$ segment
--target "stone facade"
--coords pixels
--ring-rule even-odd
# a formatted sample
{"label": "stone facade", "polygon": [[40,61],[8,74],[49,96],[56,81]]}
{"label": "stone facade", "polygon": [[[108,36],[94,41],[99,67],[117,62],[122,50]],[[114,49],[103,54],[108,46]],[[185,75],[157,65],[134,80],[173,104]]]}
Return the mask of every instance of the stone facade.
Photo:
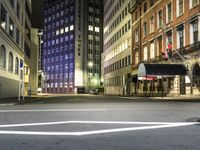
{"label": "stone facade", "polygon": [[104,93],[110,95],[128,95],[129,91],[129,86],[127,82],[127,80],[129,77],[131,73],[132,56],[131,49],[131,16],[129,12],[131,5],[131,1],[129,0],[119,0],[115,1],[111,0],[105,0],[104,3],[104,47],[102,55],[102,75],[104,83]]}

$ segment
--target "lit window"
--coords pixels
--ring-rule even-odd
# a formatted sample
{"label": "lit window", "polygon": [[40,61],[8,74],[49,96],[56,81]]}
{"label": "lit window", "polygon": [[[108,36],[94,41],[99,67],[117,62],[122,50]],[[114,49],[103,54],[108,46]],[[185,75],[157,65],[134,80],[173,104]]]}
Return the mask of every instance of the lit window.
{"label": "lit window", "polygon": [[122,46],[122,52],[125,48],[125,43],[123,41]]}
{"label": "lit window", "polygon": [[138,64],[139,62],[139,55],[138,50],[135,54],[135,64]]}
{"label": "lit window", "polygon": [[93,26],[89,25],[88,29],[89,31],[93,31]]}
{"label": "lit window", "polygon": [[144,54],[143,58],[145,58],[142,60],[147,60],[148,58],[148,52],[147,47],[144,47]]}
{"label": "lit window", "polygon": [[153,41],[150,45],[150,57],[151,59],[155,58],[155,45]]}
{"label": "lit window", "polygon": [[99,30],[100,32],[99,27],[95,27],[95,32],[99,32]]}
{"label": "lit window", "polygon": [[128,47],[128,41],[126,39],[125,44],[125,49],[129,48]]}
{"label": "lit window", "polygon": [[70,27],[70,31],[74,30],[74,25],[71,25]]}
{"label": "lit window", "polygon": [[14,37],[14,23],[10,17],[9,19],[9,32],[10,36]]}
{"label": "lit window", "polygon": [[67,27],[65,27],[65,32],[68,32],[69,30],[69,28]]}
{"label": "lit window", "polygon": [[64,33],[64,29],[60,29],[60,34],[63,34]]}
{"label": "lit window", "polygon": [[59,30],[57,30],[56,33],[56,35],[59,35]]}

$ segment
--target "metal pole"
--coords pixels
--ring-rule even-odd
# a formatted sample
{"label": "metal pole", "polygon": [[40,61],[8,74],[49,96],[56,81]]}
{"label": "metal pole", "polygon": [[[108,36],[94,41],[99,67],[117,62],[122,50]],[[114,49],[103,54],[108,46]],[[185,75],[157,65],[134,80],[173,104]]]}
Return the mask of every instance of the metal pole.
{"label": "metal pole", "polygon": [[30,99],[31,96],[31,91],[30,78],[30,68],[28,68],[28,79],[29,77],[28,82],[28,95]]}
{"label": "metal pole", "polygon": [[18,96],[18,100],[20,104],[21,98],[21,83],[19,79],[18,93],[19,91]]}
{"label": "metal pole", "polygon": [[25,80],[24,82],[25,78],[25,73],[23,69],[22,74],[22,99],[24,102],[24,86]]}
{"label": "metal pole", "polygon": [[163,74],[162,77],[162,100],[164,96],[164,91],[163,78]]}

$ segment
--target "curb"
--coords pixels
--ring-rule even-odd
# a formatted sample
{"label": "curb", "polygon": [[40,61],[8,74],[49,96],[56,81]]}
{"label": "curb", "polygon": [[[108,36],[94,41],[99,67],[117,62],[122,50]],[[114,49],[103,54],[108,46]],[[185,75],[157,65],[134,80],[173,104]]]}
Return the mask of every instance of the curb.
{"label": "curb", "polygon": [[4,104],[0,104],[0,106],[13,106],[17,104],[15,103],[6,103]]}

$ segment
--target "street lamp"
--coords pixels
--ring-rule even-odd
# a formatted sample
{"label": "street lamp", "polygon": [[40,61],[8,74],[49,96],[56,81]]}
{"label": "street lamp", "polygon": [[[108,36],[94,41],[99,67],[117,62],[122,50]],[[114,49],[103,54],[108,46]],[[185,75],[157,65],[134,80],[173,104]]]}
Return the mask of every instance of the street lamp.
{"label": "street lamp", "polygon": [[89,88],[90,89],[92,85],[92,81],[91,83],[93,76],[93,74],[89,71],[90,69],[91,70],[93,66],[93,62],[91,60],[90,62],[89,60],[88,65],[89,70],[88,70],[89,72],[89,79],[88,77],[89,81],[89,84],[88,82]]}
{"label": "street lamp", "polygon": [[88,67],[91,67],[89,68],[93,67],[93,62],[88,62]]}

